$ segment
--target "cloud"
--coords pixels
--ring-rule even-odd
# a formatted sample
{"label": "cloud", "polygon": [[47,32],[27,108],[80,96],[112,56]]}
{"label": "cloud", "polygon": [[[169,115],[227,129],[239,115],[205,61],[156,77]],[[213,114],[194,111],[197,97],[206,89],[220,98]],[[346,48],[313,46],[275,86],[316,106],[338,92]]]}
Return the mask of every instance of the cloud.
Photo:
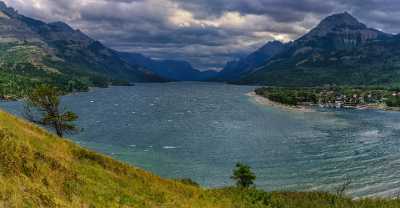
{"label": "cloud", "polygon": [[241,0],[4,0],[7,4],[14,7],[23,14],[49,22],[54,21],[64,21],[76,28],[80,29],[92,37],[101,41],[108,46],[118,50],[140,52],[152,57],[188,60],[197,67],[203,69],[222,68],[225,62],[251,52],[268,41],[275,40],[289,41],[297,38],[317,24],[323,17],[336,12],[348,11],[369,25],[389,32],[396,33],[400,30],[400,5],[394,0],[355,0],[351,1],[343,0]]}

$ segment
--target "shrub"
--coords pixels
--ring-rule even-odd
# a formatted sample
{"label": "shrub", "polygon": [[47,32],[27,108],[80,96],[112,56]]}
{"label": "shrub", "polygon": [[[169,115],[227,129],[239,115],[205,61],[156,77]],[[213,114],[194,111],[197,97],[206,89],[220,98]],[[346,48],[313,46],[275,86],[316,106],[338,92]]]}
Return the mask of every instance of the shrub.
{"label": "shrub", "polygon": [[236,167],[233,171],[233,176],[232,174],[231,178],[236,181],[236,185],[240,188],[248,188],[254,184],[254,181],[256,178],[255,174],[251,171],[250,167],[246,165],[241,163],[237,163],[236,166]]}

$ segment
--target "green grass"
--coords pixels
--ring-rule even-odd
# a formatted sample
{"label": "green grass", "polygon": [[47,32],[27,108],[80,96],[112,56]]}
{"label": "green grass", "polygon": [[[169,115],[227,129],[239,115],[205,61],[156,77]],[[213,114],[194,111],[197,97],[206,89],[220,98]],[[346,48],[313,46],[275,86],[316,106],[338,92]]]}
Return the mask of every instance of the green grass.
{"label": "green grass", "polygon": [[10,115],[0,110],[0,207],[70,207],[77,208],[108,207],[168,208],[191,207],[206,208],[210,207],[245,208],[249,207],[272,208],[335,208],[343,207],[366,208],[380,207],[385,208],[400,207],[400,200],[388,200],[370,199],[354,201],[349,198],[339,197],[331,194],[314,192],[308,193],[269,193],[253,189],[243,190],[234,188],[212,189],[208,190],[198,186],[190,180],[173,180],[161,178],[153,174],[80,147],[67,140],[61,139],[41,128]]}

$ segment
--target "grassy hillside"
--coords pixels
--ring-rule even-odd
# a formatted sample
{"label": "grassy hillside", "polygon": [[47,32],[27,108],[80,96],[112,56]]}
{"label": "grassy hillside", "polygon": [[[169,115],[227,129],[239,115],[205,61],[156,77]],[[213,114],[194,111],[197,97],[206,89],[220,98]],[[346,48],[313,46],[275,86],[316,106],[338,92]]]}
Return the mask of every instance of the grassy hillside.
{"label": "grassy hillside", "polygon": [[232,188],[213,190],[208,190],[176,181],[164,179],[144,171],[82,148],[66,140],[61,139],[40,128],[0,111],[0,207],[89,207],[161,207],[165,208],[186,207],[236,207],[240,208],[251,207],[275,207],[290,208],[327,207],[378,207],[389,208],[400,207],[400,201],[378,200],[372,200],[354,201],[324,193],[268,193],[252,189],[244,191]]}

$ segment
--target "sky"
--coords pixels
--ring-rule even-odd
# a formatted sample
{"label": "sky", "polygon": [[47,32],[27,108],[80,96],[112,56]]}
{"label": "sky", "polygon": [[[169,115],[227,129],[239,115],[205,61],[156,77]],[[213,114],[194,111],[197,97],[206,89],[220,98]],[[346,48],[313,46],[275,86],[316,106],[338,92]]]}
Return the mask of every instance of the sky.
{"label": "sky", "polygon": [[140,53],[158,59],[169,59],[186,60],[200,70],[220,70],[226,62],[246,55],[272,40],[288,41],[295,40],[315,26],[325,17],[332,14],[347,11],[369,26],[391,33],[400,33],[400,0],[4,0],[8,5],[13,7],[22,14],[48,22],[63,21],[75,28],[81,30],[93,38],[99,40],[107,46],[117,50]]}

